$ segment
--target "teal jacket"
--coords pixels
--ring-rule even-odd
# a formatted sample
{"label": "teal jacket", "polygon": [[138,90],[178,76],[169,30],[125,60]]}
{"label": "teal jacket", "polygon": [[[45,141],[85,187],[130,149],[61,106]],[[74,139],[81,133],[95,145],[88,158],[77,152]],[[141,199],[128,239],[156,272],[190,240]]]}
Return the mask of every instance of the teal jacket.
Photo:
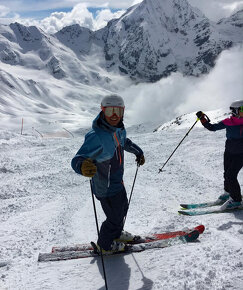
{"label": "teal jacket", "polygon": [[93,120],[92,130],[85,135],[85,141],[72,160],[71,165],[74,171],[79,174],[82,174],[81,169],[82,163],[85,159],[90,158],[93,160],[97,167],[97,171],[92,179],[92,183],[94,194],[98,197],[108,197],[116,194],[123,190],[124,186],[123,184],[124,162],[124,150],[139,156],[143,155],[142,149],[126,137],[126,131],[122,122],[116,127],[111,126],[103,119],[102,112]]}

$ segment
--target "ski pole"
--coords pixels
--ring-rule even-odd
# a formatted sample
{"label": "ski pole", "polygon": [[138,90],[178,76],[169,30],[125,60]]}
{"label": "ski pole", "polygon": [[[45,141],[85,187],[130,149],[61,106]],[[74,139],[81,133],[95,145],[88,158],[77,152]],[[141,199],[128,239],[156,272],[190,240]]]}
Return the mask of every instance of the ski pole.
{"label": "ski pole", "polygon": [[125,218],[124,216],[123,228],[124,230],[124,227],[126,219],[130,204],[131,200],[131,199],[133,192],[134,187],[137,175],[139,166],[139,164],[137,164],[137,167],[133,183],[131,191],[129,198],[127,212]]}
{"label": "ski pole", "polygon": [[190,129],[189,130],[184,137],[180,142],[176,148],[174,150],[167,160],[164,164],[159,170],[159,173],[162,172],[163,169],[170,159],[181,144],[188,135],[193,128],[196,124],[198,122],[199,118],[197,118],[197,119]]}
{"label": "ski pole", "polygon": [[[94,212],[96,224],[97,232],[99,238],[99,230],[97,214],[95,202],[93,190],[92,185],[92,181],[90,178],[90,184],[92,199]],[[102,251],[102,247],[100,253],[101,258],[103,271],[105,283],[106,290],[108,290],[108,286],[107,281],[105,268],[103,255]]]}

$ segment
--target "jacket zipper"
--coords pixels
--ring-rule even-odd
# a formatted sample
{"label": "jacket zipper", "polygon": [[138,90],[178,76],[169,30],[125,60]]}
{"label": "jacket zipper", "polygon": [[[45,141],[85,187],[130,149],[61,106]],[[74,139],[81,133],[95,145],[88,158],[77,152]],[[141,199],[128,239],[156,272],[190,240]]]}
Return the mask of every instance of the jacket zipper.
{"label": "jacket zipper", "polygon": [[109,165],[108,178],[108,188],[110,185],[110,177],[111,165]]}
{"label": "jacket zipper", "polygon": [[114,133],[114,136],[117,142],[118,146],[117,149],[118,147],[118,152],[119,156],[120,166],[122,163],[122,159],[121,155],[120,144],[116,135],[116,133]]}

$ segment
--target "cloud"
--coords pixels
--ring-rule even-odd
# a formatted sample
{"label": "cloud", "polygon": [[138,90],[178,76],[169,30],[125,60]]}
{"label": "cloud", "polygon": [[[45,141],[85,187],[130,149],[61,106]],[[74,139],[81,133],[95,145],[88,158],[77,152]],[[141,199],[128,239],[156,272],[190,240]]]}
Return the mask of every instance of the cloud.
{"label": "cloud", "polygon": [[78,4],[74,6],[74,8],[70,11],[72,12],[55,12],[50,15],[50,17],[47,17],[40,21],[39,22],[38,26],[42,28],[45,31],[49,33],[54,33],[62,29],[63,27],[74,24],[79,24],[90,29],[94,29],[94,19],[91,12],[89,12],[86,5],[84,4]]}
{"label": "cloud", "polygon": [[5,6],[1,5],[0,6],[0,17],[5,17],[10,13],[10,9]]}
{"label": "cloud", "polygon": [[88,9],[87,4],[78,3],[73,8],[70,12],[57,12],[51,13],[51,15],[41,20],[29,19],[22,19],[17,17],[16,16],[14,20],[23,24],[27,26],[34,25],[42,28],[45,32],[50,33],[55,33],[60,30],[64,27],[74,24],[78,24],[81,26],[86,27],[92,30],[97,30],[105,26],[109,20],[114,18],[118,18],[126,11],[122,10],[113,13],[110,9],[104,9],[98,10],[94,16]]}
{"label": "cloud", "polygon": [[243,1],[241,0],[192,0],[188,0],[188,1],[192,6],[196,7],[202,11],[208,18],[214,21],[217,21],[222,18],[227,17],[228,17],[233,13],[243,8]]}
{"label": "cloud", "polygon": [[108,21],[110,21],[112,19],[121,17],[121,16],[125,11],[126,10],[121,10],[114,13],[112,13],[110,9],[105,9],[98,11],[94,21],[94,30],[97,30],[101,28],[106,26]]}
{"label": "cloud", "polygon": [[11,9],[3,5],[0,5],[0,24],[5,24],[7,25],[11,23],[12,22],[16,21],[16,19],[19,19],[19,15],[15,13],[12,12]]}
{"label": "cloud", "polygon": [[[67,25],[76,24],[87,27],[93,30],[96,30],[106,25],[107,21],[117,17],[124,13],[124,10],[134,5],[139,3],[143,0],[126,0],[122,1],[90,0],[82,3],[81,0],[45,0],[41,1],[27,0],[2,0],[0,7],[0,23],[8,24],[16,21],[26,25],[35,25],[40,27],[47,32],[54,33]],[[222,18],[230,16],[230,15],[243,7],[243,0],[187,0],[191,5],[200,9],[206,16],[212,20],[217,21]],[[37,11],[44,12],[41,10],[53,10],[53,12],[47,17],[39,21],[36,17],[24,18],[19,16],[23,12],[26,14],[31,15],[31,11]],[[89,12],[88,7],[104,8],[94,16]],[[60,9],[73,7],[72,11],[68,12],[60,12]],[[113,13],[111,8],[121,9],[119,12]],[[57,8],[59,12],[55,11]]]}
{"label": "cloud", "polygon": [[241,9],[243,9],[243,1],[236,1],[234,2],[229,4],[225,4],[223,7],[223,9],[230,11],[232,13]]}
{"label": "cloud", "polygon": [[1,0],[1,5],[7,6],[11,10],[21,14],[21,12],[39,11],[52,9],[53,10],[58,9],[59,11],[63,8],[71,8],[78,4],[85,4],[89,7],[93,7],[122,9],[126,9],[131,6],[138,2],[142,2],[142,0],[125,0],[121,1],[109,0],[72,0],[44,0],[40,1],[32,0]]}
{"label": "cloud", "polygon": [[126,117],[129,124],[145,123],[151,121],[159,124],[170,120],[180,115],[200,110],[205,111],[213,110],[223,108],[228,108],[230,103],[238,99],[242,99],[243,93],[243,47],[237,47],[223,52],[219,58],[216,65],[209,74],[199,78],[193,77],[183,77],[180,73],[176,73],[165,79],[163,79],[153,84],[145,84],[133,85],[121,93],[125,100],[126,106]]}

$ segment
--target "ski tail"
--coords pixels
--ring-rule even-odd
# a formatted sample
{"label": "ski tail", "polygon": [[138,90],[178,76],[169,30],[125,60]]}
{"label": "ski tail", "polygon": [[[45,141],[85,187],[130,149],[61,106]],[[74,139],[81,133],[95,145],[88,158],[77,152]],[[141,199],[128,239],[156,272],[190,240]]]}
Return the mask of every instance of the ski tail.
{"label": "ski tail", "polygon": [[178,211],[179,214],[190,216],[204,215],[209,214],[214,214],[230,212],[236,211],[243,210],[243,205],[237,208],[221,210],[220,208],[212,209],[198,210]]}
{"label": "ski tail", "polygon": [[191,209],[196,209],[210,207],[219,206],[223,204],[226,200],[227,199],[222,199],[218,198],[218,199],[214,201],[201,203],[197,203],[185,204],[186,203],[180,204],[180,205],[182,209],[182,210]]}

